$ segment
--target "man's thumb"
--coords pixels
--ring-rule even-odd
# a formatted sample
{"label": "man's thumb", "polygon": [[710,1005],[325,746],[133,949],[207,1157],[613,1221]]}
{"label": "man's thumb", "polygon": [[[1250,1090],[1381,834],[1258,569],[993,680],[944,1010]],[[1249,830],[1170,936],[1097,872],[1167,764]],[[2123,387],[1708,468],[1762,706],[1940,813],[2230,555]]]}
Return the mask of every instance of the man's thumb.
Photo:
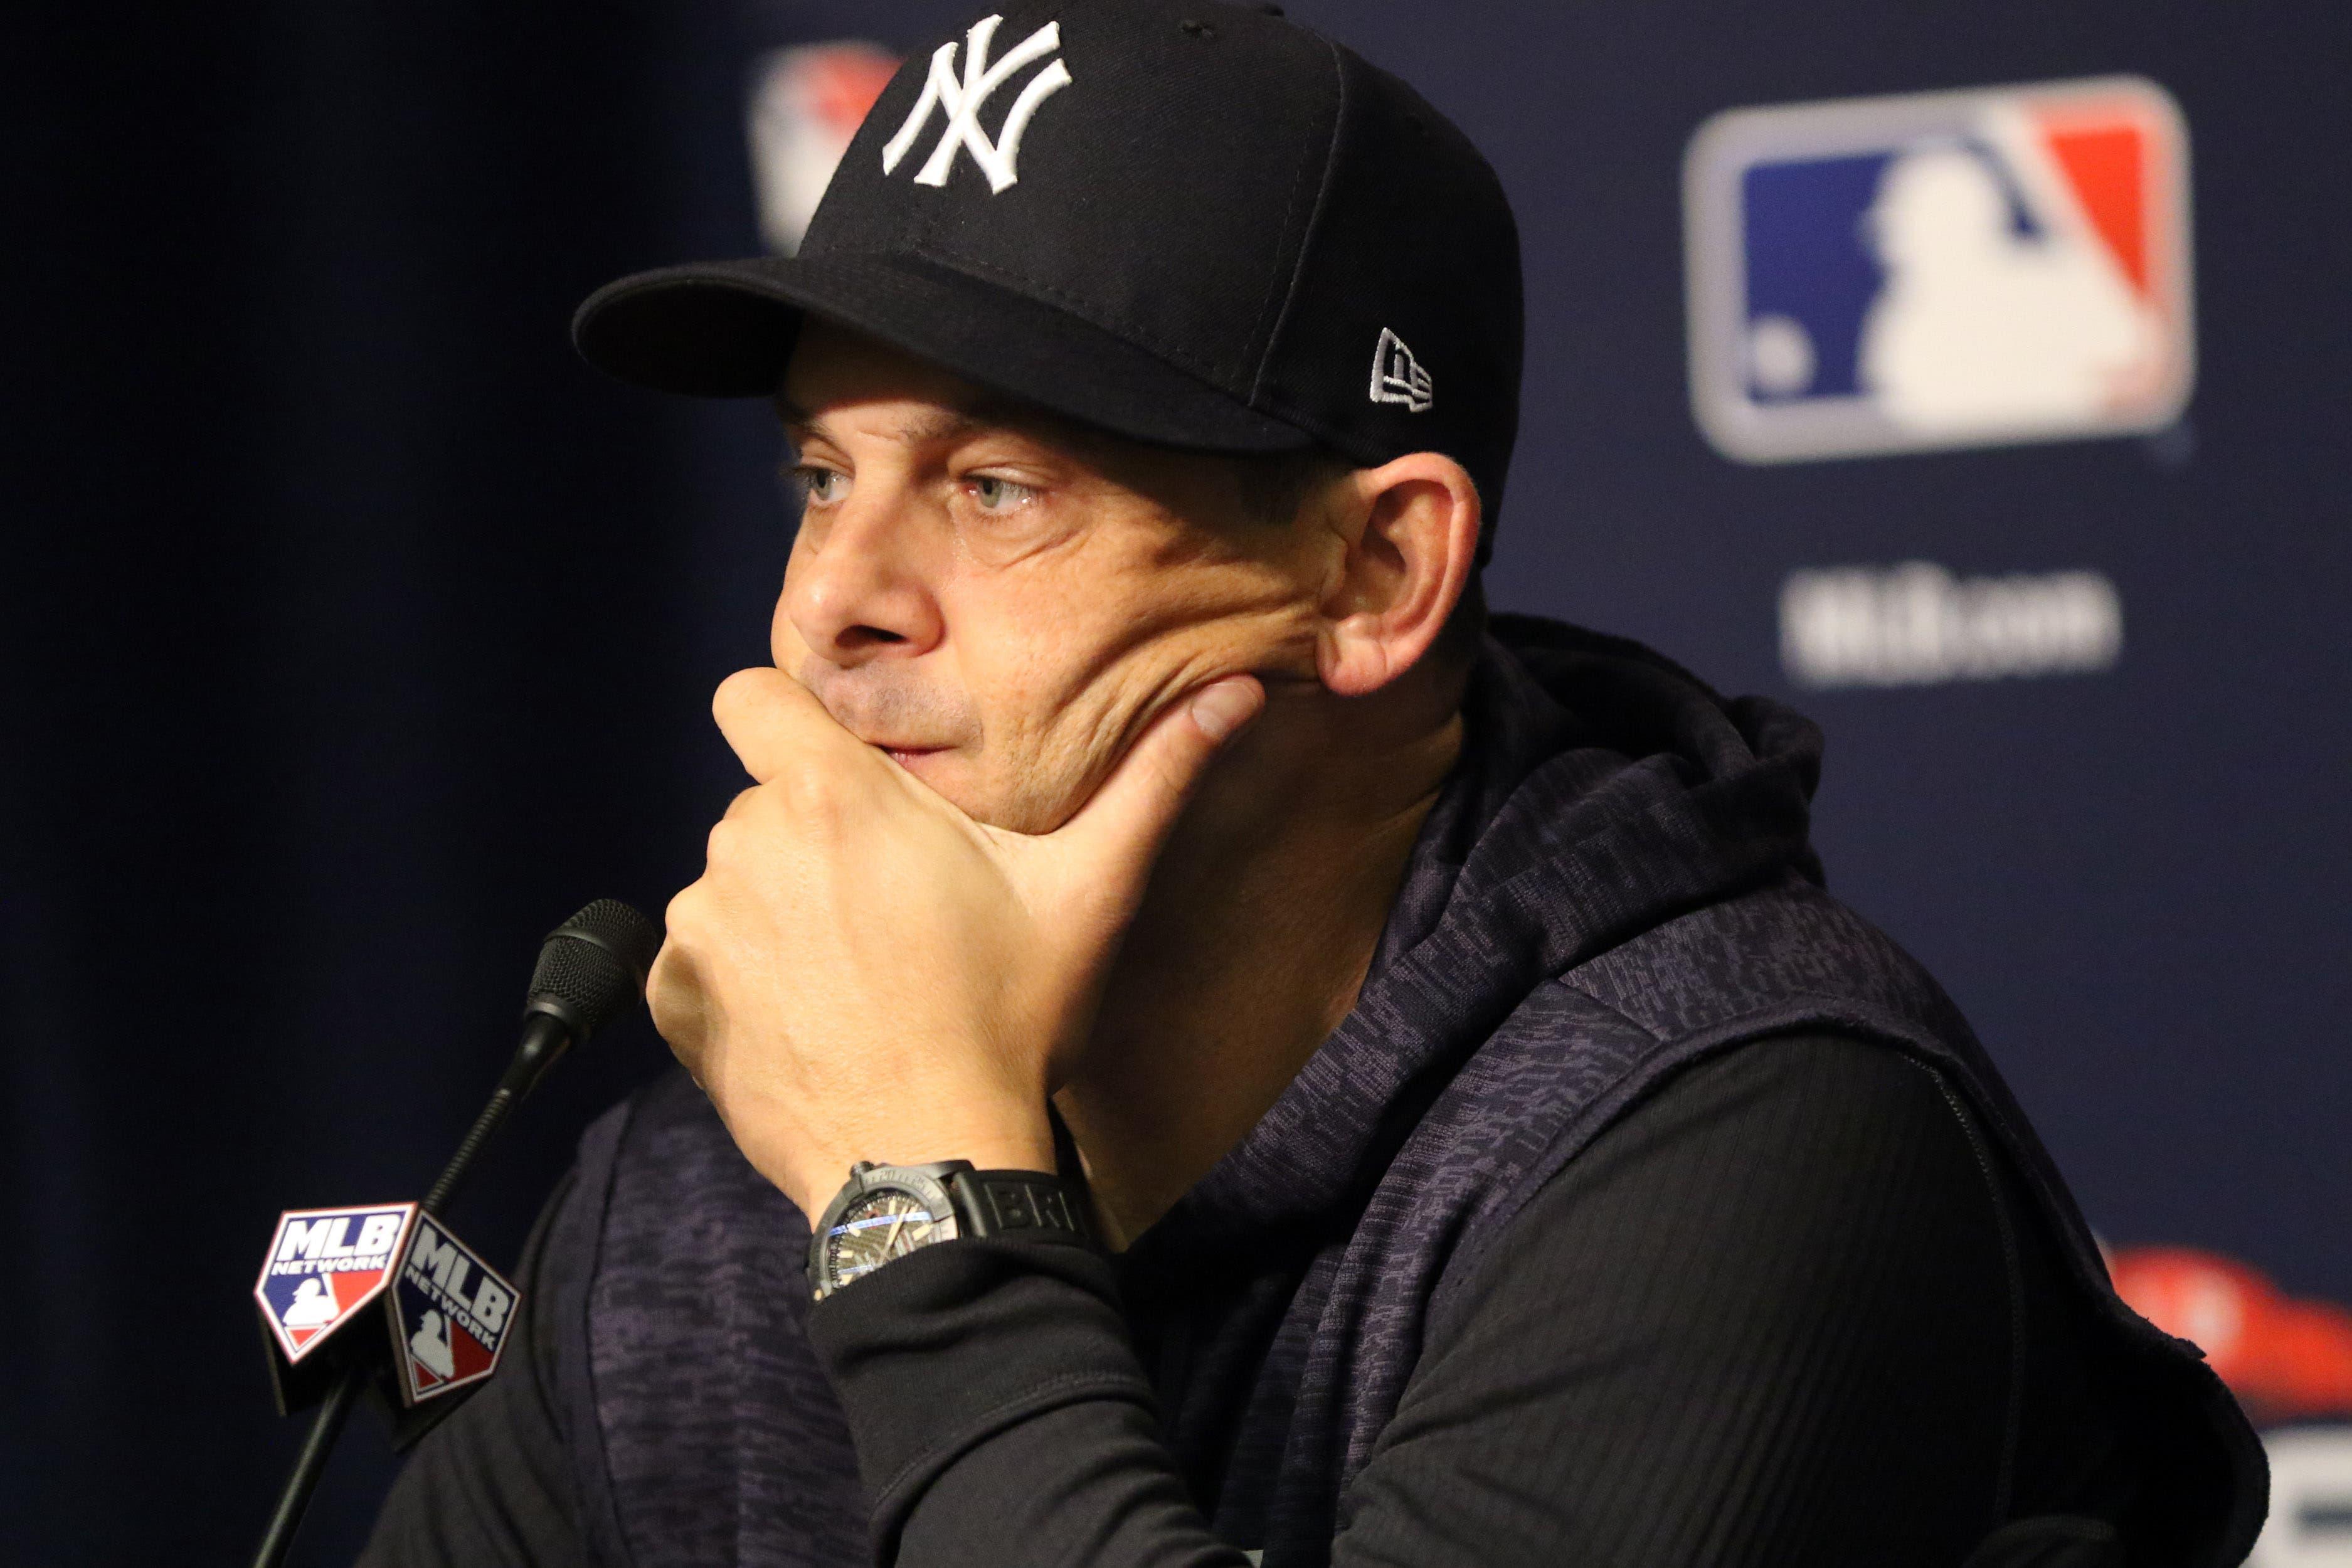
{"label": "man's thumb", "polygon": [[1138,887],[1208,766],[1223,745],[1255,718],[1265,705],[1265,689],[1254,678],[1234,675],[1212,683],[1161,716],[1136,743],[1087,805],[1055,837],[1073,844],[1092,865],[1093,873]]}

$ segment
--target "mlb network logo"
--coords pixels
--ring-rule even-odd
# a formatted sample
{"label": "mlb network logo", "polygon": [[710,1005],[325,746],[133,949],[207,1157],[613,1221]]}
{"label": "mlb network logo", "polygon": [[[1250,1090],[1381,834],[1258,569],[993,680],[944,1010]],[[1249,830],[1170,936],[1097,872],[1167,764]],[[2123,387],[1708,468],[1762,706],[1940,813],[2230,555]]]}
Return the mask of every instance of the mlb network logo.
{"label": "mlb network logo", "polygon": [[298,1362],[328,1333],[381,1298],[416,1214],[415,1205],[405,1204],[347,1209],[294,1211],[282,1215],[255,1289],[256,1298],[289,1364]]}
{"label": "mlb network logo", "polygon": [[415,1203],[352,1208],[292,1211],[281,1215],[254,1292],[282,1359],[272,1358],[281,1403],[291,1409],[324,1392],[318,1381],[292,1374],[297,1363],[329,1342],[370,1342],[354,1357],[381,1352],[387,1330],[401,1403],[411,1407],[490,1377],[496,1368],[520,1299],[515,1288]]}
{"label": "mlb network logo", "polygon": [[413,1405],[488,1377],[495,1369],[519,1297],[514,1288],[428,1214],[420,1215],[394,1290],[394,1330],[406,1400]]}
{"label": "mlb network logo", "polygon": [[1692,395],[1696,422],[1717,450],[1740,461],[1769,462],[2119,434],[2164,427],[2186,405],[2193,377],[2186,135],[2179,111],[2164,89],[2140,78],[2114,78],[1725,111],[1706,123],[1693,140],[1685,167]]}

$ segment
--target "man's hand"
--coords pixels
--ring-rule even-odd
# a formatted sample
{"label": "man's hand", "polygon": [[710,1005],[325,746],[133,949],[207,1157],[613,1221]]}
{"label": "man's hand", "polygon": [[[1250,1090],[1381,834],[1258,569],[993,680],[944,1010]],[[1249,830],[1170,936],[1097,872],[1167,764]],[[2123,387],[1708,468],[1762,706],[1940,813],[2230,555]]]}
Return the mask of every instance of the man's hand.
{"label": "man's hand", "polygon": [[740,671],[720,687],[713,707],[722,731],[757,784],[738,797],[710,836],[706,873],[667,906],[667,940],[649,978],[648,997],[656,1026],[707,1093],[749,1161],[814,1218],[860,1159],[901,1164],[961,1157],[983,1168],[1054,1169],[1046,1102],[1053,1063],[1083,1040],[1118,944],[1135,911],[1159,849],[1219,746],[1259,711],[1264,691],[1247,677],[1222,679],[1171,708],[1138,741],[1089,802],[1057,832],[1034,837],[981,826],[836,722],[810,693],[780,669]]}

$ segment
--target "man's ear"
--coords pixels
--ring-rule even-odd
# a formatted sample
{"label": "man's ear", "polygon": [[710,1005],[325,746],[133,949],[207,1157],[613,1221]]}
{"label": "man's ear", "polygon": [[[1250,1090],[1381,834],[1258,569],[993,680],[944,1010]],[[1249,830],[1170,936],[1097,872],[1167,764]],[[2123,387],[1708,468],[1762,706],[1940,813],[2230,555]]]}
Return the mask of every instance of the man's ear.
{"label": "man's ear", "polygon": [[1318,640],[1318,674],[1325,688],[1340,696],[1360,696],[1378,690],[1417,664],[1441,635],[1474,574],[1483,509],[1475,483],[1459,462],[1433,451],[1402,457],[1381,468],[1357,471],[1334,501],[1342,544],[1338,576],[1322,605],[1323,622]]}

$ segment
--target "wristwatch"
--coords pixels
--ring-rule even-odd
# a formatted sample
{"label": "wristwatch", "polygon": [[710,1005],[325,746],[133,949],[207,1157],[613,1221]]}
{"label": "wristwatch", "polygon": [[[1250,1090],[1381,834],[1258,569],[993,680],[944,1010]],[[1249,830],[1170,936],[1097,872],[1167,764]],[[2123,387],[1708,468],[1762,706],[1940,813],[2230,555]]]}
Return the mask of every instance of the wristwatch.
{"label": "wristwatch", "polygon": [[912,1166],[891,1166],[861,1162],[852,1166],[849,1179],[814,1228],[807,1271],[817,1300],[916,1248],[962,1237],[997,1237],[1090,1246],[1080,1205],[1062,1179],[1031,1171],[979,1171],[964,1160]]}

